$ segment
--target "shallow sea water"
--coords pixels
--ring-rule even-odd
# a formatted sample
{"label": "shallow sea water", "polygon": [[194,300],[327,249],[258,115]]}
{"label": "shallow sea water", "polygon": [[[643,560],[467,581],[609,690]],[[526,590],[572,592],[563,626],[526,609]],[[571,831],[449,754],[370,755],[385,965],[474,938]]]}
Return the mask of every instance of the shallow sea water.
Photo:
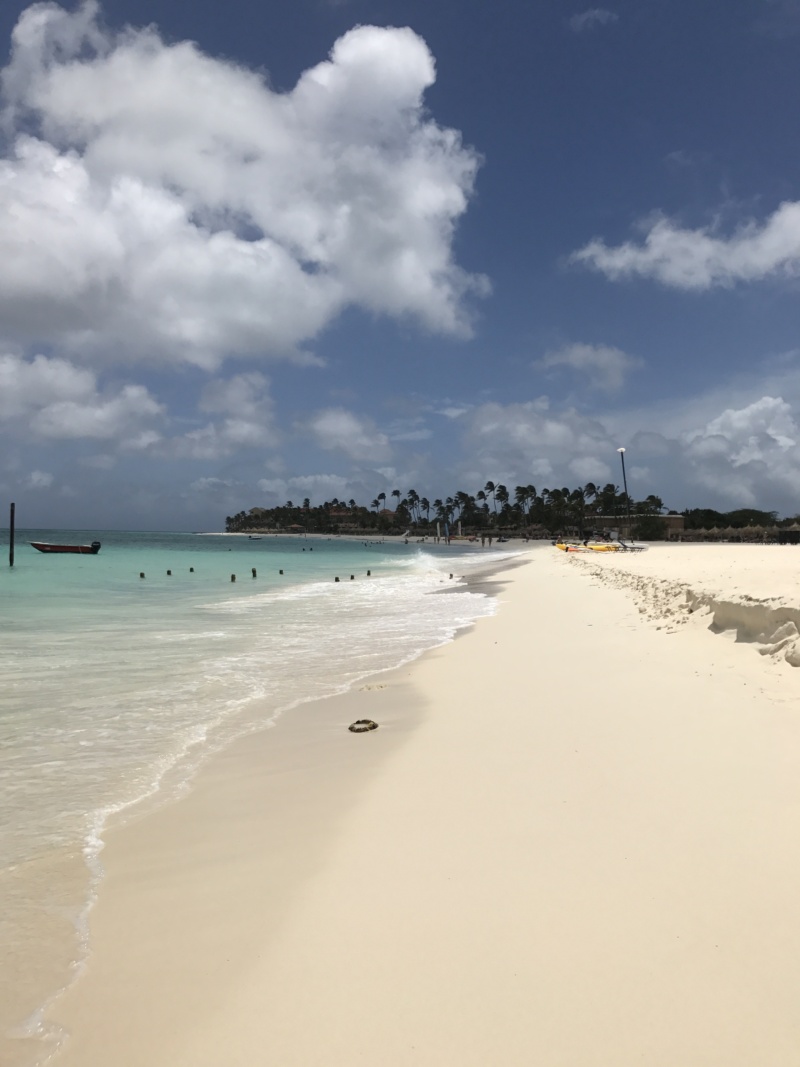
{"label": "shallow sea water", "polygon": [[[503,555],[452,548],[338,539],[63,531],[18,531],[14,569],[6,567],[7,548],[0,549],[0,903],[0,939],[3,977],[0,981],[0,1063],[36,1063],[57,1036],[43,1031],[41,1007],[75,976],[85,955],[87,913],[103,872],[99,858],[106,821],[133,813],[145,798],[157,803],[186,788],[199,764],[238,735],[274,724],[296,704],[343,691],[367,675],[397,666],[452,638],[458,630],[494,610],[494,600],[459,584],[452,596],[431,596],[455,585],[448,579]],[[99,556],[40,554],[28,546],[30,540],[87,544],[102,540]]]}

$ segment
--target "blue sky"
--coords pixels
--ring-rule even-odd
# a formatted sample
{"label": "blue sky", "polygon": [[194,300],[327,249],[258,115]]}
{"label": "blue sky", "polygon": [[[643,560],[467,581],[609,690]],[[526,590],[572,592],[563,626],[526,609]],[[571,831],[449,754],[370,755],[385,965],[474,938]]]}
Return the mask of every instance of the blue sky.
{"label": "blue sky", "polygon": [[800,0],[537,0],[281,0],[219,4],[109,0],[105,4],[4,4],[0,17],[3,48],[0,192],[0,499],[15,500],[22,525],[214,529],[242,507],[336,497],[368,503],[381,491],[413,489],[432,498],[497,482],[553,487],[621,480],[616,447],[625,445],[631,493],[661,495],[668,506],[759,507],[800,512],[800,148],[794,113],[800,87]]}

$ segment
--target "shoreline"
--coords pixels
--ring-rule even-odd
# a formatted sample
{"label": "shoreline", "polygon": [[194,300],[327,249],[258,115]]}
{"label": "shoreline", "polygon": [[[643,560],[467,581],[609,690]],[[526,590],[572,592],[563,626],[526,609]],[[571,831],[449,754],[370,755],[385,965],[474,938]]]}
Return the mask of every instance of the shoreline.
{"label": "shoreline", "polygon": [[[24,918],[28,942],[12,943],[6,956],[9,980],[15,976],[5,1001],[1,1059],[11,1067],[24,1067],[33,1062],[42,1039],[51,1047],[51,1025],[47,1020],[52,1005],[82,976],[86,964],[85,947],[87,919],[98,891],[104,891],[105,841],[119,829],[143,819],[178,800],[193,789],[196,776],[208,762],[217,759],[231,743],[246,746],[252,738],[260,735],[262,744],[270,746],[307,704],[316,706],[321,698],[302,698],[271,710],[262,725],[242,726],[240,738],[208,742],[200,755],[196,747],[186,752],[186,758],[164,770],[158,787],[116,808],[108,809],[101,828],[97,821],[82,845],[70,846],[19,867],[19,878],[13,869],[3,883],[11,899],[24,901],[25,879],[32,876],[53,886],[44,909],[36,912],[37,889],[31,896],[30,918]],[[447,581],[447,572],[441,574],[442,586],[430,591],[490,593],[486,580],[509,562],[508,554],[493,553],[490,558],[465,560],[463,569],[453,565],[456,581]],[[394,666],[380,667],[373,665],[338,692],[322,698],[322,702],[360,689],[389,671],[398,670],[421,654],[417,651],[408,659],[395,647]],[[257,709],[246,714],[251,718],[268,714]],[[453,635],[442,640],[452,640],[462,632],[461,625]]]}
{"label": "shoreline", "polygon": [[[105,955],[105,921],[97,923],[95,915],[107,906],[114,916],[121,910],[128,914],[123,932],[112,916],[112,942],[121,934],[128,945],[128,924],[138,912],[142,896],[159,897],[161,890],[147,875],[154,868],[175,883],[168,892],[194,899],[194,906],[202,912],[207,904],[195,896],[194,875],[183,876],[185,829],[199,820],[219,833],[213,808],[238,812],[255,807],[274,813],[247,829],[256,838],[267,830],[273,850],[291,871],[290,884],[275,884],[270,870],[260,869],[259,892],[269,886],[270,925],[277,925],[295,890],[324,859],[338,826],[355,804],[357,797],[420,723],[411,678],[416,663],[463,639],[476,626],[475,621],[442,644],[432,647],[404,664],[370,674],[345,692],[302,702],[268,726],[238,738],[212,755],[194,774],[186,794],[172,797],[155,808],[144,805],[119,824],[109,823],[99,858],[104,873],[89,920],[92,948],[78,978],[45,1006],[46,1027],[64,1036],[73,1028],[61,1020],[61,1006],[77,999],[82,1016],[83,988],[91,981],[88,998],[93,1016],[97,988],[104,997],[108,976],[93,971],[95,934]],[[220,846],[228,862],[226,875],[238,895],[251,875],[253,842],[238,841],[234,858],[219,835],[210,844],[210,854],[203,859],[203,842],[190,840],[191,865],[216,863]],[[450,595],[465,590],[493,596],[504,586],[505,571],[526,565],[525,559],[492,560],[431,595]],[[141,934],[156,966],[160,943],[169,939],[174,915],[160,928],[155,907],[149,914]],[[282,823],[282,805],[302,806],[303,850],[300,856]],[[86,1052],[74,1050],[68,1039],[46,1063],[82,1063]],[[350,733],[346,725],[362,717],[378,718],[380,728],[361,738]],[[194,951],[184,944],[181,950],[181,972]],[[209,947],[205,942],[195,961],[199,968]],[[249,950],[249,934],[238,946],[245,956]],[[146,988],[146,977],[139,971],[142,993]]]}
{"label": "shoreline", "polygon": [[[73,1034],[53,1063],[57,1067],[100,1067],[126,1049],[126,1066],[231,1065],[460,1064],[563,1062],[631,1067],[643,1059],[717,1067],[797,1060],[793,1013],[783,999],[800,977],[796,908],[800,863],[793,813],[800,804],[800,733],[790,698],[797,695],[793,672],[713,634],[698,617],[669,637],[644,620],[627,593],[597,582],[549,554],[529,553],[528,565],[499,572],[501,608],[451,641],[349,693],[298,709],[276,730],[237,743],[202,769],[190,795],[107,836],[105,882],[90,921],[94,948],[85,974],[49,1012]],[[366,736],[349,735],[346,723],[368,716],[381,726]]]}

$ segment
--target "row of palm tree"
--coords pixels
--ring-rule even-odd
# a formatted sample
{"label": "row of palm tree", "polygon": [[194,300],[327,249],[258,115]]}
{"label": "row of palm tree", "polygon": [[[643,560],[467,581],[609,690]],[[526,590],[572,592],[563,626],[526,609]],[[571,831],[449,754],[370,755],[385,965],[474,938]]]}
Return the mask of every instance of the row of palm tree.
{"label": "row of palm tree", "polygon": [[[600,486],[590,482],[574,489],[567,487],[538,489],[532,484],[515,486],[513,496],[506,485],[488,480],[484,486],[473,494],[460,490],[447,497],[430,500],[413,489],[378,493],[371,503],[371,512],[351,499],[347,501],[336,498],[312,508],[308,497],[300,507],[289,501],[281,507],[269,509],[255,508],[227,519],[228,529],[280,527],[296,524],[311,530],[328,530],[345,525],[366,528],[371,525],[380,529],[425,528],[437,523],[453,525],[460,522],[463,529],[528,529],[539,527],[552,532],[573,529],[580,531],[591,528],[593,516],[656,518],[665,510],[661,498],[652,494],[640,501],[633,500],[612,483]],[[387,497],[393,501],[394,508],[386,509]]]}
{"label": "row of palm tree", "polygon": [[[396,512],[404,512],[415,525],[431,521],[431,511],[435,521],[489,525],[525,525],[538,524],[546,527],[572,525],[582,526],[594,515],[626,515],[647,516],[660,515],[664,509],[663,500],[652,494],[641,501],[633,501],[612,482],[601,487],[591,482],[573,489],[567,487],[537,490],[533,484],[515,486],[513,500],[506,485],[490,481],[473,495],[461,490],[444,499],[438,498],[431,502],[411,488],[404,496],[397,488],[389,494],[397,499]],[[371,505],[377,512],[386,500],[386,493],[379,493]]]}

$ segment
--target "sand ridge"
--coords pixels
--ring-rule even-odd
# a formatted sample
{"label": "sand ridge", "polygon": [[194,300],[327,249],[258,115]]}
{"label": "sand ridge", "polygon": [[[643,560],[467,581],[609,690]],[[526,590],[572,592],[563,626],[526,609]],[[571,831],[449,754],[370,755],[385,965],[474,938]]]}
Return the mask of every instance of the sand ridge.
{"label": "sand ridge", "polygon": [[[784,547],[720,545],[712,555],[707,546],[655,546],[652,555],[611,553],[591,559],[577,556],[566,557],[565,562],[586,572],[601,583],[623,590],[631,596],[641,614],[669,632],[691,623],[717,634],[729,634],[738,642],[753,644],[762,656],[776,657],[793,667],[800,667],[800,590],[794,568],[794,552]],[[671,571],[681,570],[686,577],[681,581],[657,576],[653,568]],[[762,595],[750,595],[745,589],[761,591]],[[782,595],[764,595],[779,588]]]}

